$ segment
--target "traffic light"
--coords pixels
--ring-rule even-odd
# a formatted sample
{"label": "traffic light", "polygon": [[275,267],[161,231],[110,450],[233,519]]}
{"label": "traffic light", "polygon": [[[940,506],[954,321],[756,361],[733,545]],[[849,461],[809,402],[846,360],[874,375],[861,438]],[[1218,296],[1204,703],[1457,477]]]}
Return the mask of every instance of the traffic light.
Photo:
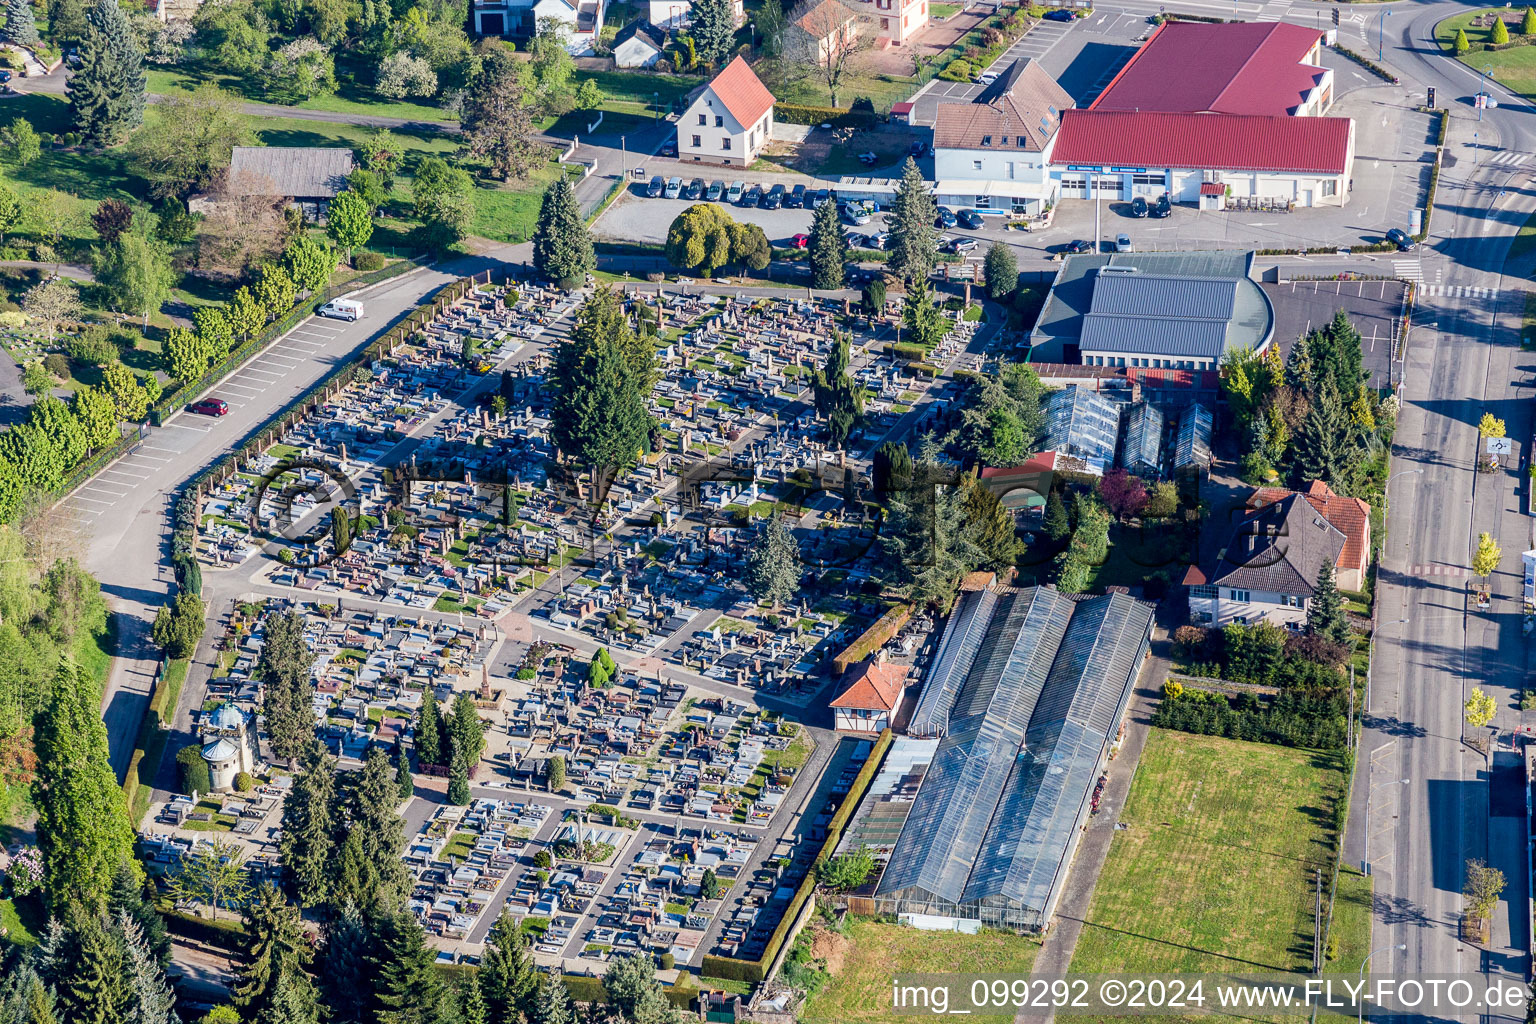
{"label": "traffic light", "polygon": [[1341,20],[1340,9],[1335,6],[1332,10],[1332,22],[1335,27],[1340,26]]}
{"label": "traffic light", "polygon": [[1432,86],[1427,89],[1427,106],[1432,109],[1435,107],[1435,87]]}

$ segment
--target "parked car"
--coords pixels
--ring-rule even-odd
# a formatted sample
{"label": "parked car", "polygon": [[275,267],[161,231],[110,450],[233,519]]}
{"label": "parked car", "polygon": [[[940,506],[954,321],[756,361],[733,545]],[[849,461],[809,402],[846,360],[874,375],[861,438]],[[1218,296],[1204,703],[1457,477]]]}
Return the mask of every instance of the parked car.
{"label": "parked car", "polygon": [[999,77],[996,72],[987,71],[976,76],[974,80],[978,83],[984,85],[989,85]]}
{"label": "parked car", "polygon": [[959,254],[973,251],[979,247],[979,243],[976,239],[966,238],[955,238],[950,241],[948,248],[950,252]]}
{"label": "parked car", "polygon": [[1144,218],[1148,216],[1150,211],[1149,205],[1144,197],[1140,196],[1135,196],[1131,202],[1130,211],[1132,216],[1138,218]]}
{"label": "parked car", "polygon": [[848,203],[843,205],[841,212],[842,217],[847,223],[858,226],[868,224],[873,216],[863,203]]}
{"label": "parked car", "polygon": [[1115,249],[1116,252],[1127,253],[1134,251],[1133,243],[1129,235],[1125,233],[1121,233],[1116,236]]}
{"label": "parked car", "polygon": [[1413,239],[1404,231],[1399,228],[1392,228],[1386,234],[1386,241],[1395,245],[1399,251],[1411,251],[1415,246]]}
{"label": "parked car", "polygon": [[224,400],[208,397],[191,404],[188,408],[191,413],[219,417],[226,415],[230,409]]}
{"label": "parked car", "polygon": [[980,230],[983,226],[983,217],[979,212],[973,209],[962,209],[955,215],[960,226],[969,230]]}
{"label": "parked car", "polygon": [[709,185],[706,195],[706,199],[711,202],[719,202],[725,193],[726,186],[723,181],[715,181]]}
{"label": "parked car", "polygon": [[678,154],[677,144],[675,139],[671,139],[664,144],[661,153],[664,157],[676,157]]}
{"label": "parked car", "polygon": [[0,69],[0,84],[8,83],[12,77],[12,71],[5,69]]}
{"label": "parked car", "polygon": [[786,187],[782,184],[774,184],[764,196],[762,205],[766,209],[779,209],[783,203],[786,193]]}
{"label": "parked car", "polygon": [[659,175],[653,176],[646,189],[646,196],[652,198],[661,197],[666,187],[666,179]]}
{"label": "parked car", "polygon": [[733,205],[738,203],[745,191],[746,186],[740,181],[734,181],[730,186],[726,194],[726,202]]}
{"label": "parked car", "polygon": [[809,207],[814,210],[824,203],[828,202],[831,197],[831,192],[827,189],[819,189],[814,192],[814,197],[811,197],[811,192],[807,192]]}
{"label": "parked car", "polygon": [[884,251],[887,247],[889,242],[889,233],[882,231],[869,236],[869,243],[871,248]]}
{"label": "parked car", "polygon": [[683,187],[683,183],[680,177],[674,176],[667,180],[664,192],[664,197],[670,199],[675,199],[680,198]]}
{"label": "parked car", "polygon": [[758,184],[754,183],[749,185],[743,192],[739,200],[739,205],[745,208],[752,208],[757,206],[761,197],[761,190]]}
{"label": "parked car", "polygon": [[787,208],[801,208],[805,205],[806,189],[803,184],[796,184],[784,198],[784,206]]}
{"label": "parked car", "polygon": [[319,316],[353,322],[362,318],[364,314],[364,307],[362,302],[352,299],[338,298],[322,305],[316,311]]}
{"label": "parked car", "polygon": [[695,178],[688,185],[684,191],[683,197],[688,200],[692,201],[701,199],[705,193],[706,187],[706,183],[704,179],[700,178]]}
{"label": "parked car", "polygon": [[1066,244],[1063,248],[1062,253],[1067,255],[1091,253],[1095,251],[1095,245],[1093,241],[1079,239]]}
{"label": "parked car", "polygon": [[1159,218],[1168,217],[1171,213],[1171,203],[1169,194],[1165,193],[1159,196],[1152,208],[1152,216]]}
{"label": "parked car", "polygon": [[928,143],[924,141],[914,141],[909,147],[909,155],[916,157],[926,156],[930,148]]}
{"label": "parked car", "polygon": [[792,246],[797,249],[804,249],[808,247],[809,239],[809,235],[805,233],[797,233],[791,240]]}
{"label": "parked car", "polygon": [[867,246],[868,239],[865,234],[853,232],[849,232],[845,237],[845,241],[849,248],[863,248]]}
{"label": "parked car", "polygon": [[1072,11],[1058,8],[1048,11],[1043,15],[1043,19],[1060,22],[1072,22],[1076,18]]}
{"label": "parked car", "polygon": [[934,226],[943,229],[950,229],[955,227],[957,223],[957,219],[953,211],[946,207],[940,206],[937,210]]}

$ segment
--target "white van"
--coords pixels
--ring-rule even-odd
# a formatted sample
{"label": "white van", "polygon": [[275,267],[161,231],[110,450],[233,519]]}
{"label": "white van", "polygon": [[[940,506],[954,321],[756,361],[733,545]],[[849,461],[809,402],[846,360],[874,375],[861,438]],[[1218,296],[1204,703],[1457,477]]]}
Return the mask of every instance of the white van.
{"label": "white van", "polygon": [[319,315],[326,317],[351,321],[355,321],[362,318],[364,314],[364,305],[359,301],[347,299],[337,299],[323,305],[318,311]]}

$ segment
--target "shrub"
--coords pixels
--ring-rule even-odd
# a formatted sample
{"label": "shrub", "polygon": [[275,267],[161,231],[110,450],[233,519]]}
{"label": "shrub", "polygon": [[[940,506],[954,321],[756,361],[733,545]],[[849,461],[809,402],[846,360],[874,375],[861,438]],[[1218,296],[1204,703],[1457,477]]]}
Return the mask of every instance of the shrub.
{"label": "shrub", "polygon": [[63,353],[50,353],[44,359],[44,365],[50,374],[66,381],[70,376],[69,360]]}
{"label": "shrub", "polygon": [[238,792],[244,793],[252,791],[255,787],[256,781],[253,776],[246,772],[242,771],[237,773],[234,779],[234,788]]}
{"label": "shrub", "polygon": [[370,251],[361,251],[354,254],[353,261],[354,266],[358,271],[369,272],[378,270],[383,268],[386,262],[386,257],[382,254]]}
{"label": "shrub", "polygon": [[950,62],[939,74],[939,78],[950,81],[968,81],[971,76],[971,68],[968,61],[961,59],[957,59]]}
{"label": "shrub", "polygon": [[835,127],[867,127],[879,121],[880,117],[870,109],[862,109],[857,106],[849,109],[792,104],[775,104],[774,117],[777,122],[807,125],[831,124]]}
{"label": "shrub", "polygon": [[183,747],[178,751],[176,759],[178,766],[182,792],[188,794],[197,793],[202,794],[210,792],[213,788],[210,771],[202,755],[202,746],[198,742]]}
{"label": "shrub", "polygon": [[69,358],[86,365],[103,366],[119,360],[119,348],[114,342],[108,329],[104,325],[92,324],[78,335],[67,338],[64,343],[64,349]]}
{"label": "shrub", "polygon": [[675,965],[675,957],[669,952],[660,955],[659,960],[659,968],[664,971],[673,969]]}

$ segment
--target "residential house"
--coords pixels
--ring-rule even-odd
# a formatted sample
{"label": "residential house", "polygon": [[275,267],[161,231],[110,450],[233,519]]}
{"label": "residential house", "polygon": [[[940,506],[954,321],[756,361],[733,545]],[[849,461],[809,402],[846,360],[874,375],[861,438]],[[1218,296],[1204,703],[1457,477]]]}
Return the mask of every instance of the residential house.
{"label": "residential house", "polygon": [[774,98],[743,58],[738,55],[715,78],[696,93],[677,124],[679,160],[744,167],[755,161],[767,142],[772,128]]}
{"label": "residential house", "polygon": [[515,39],[531,39],[545,18],[553,18],[565,24],[567,29],[567,49],[575,56],[593,55],[602,28],[608,0],[473,0],[473,19],[476,34],[480,36],[498,36]]}
{"label": "residential house", "polygon": [[620,31],[615,38],[612,47],[612,55],[617,68],[652,68],[664,55],[665,40],[664,32],[652,27],[643,21],[637,20]]}
{"label": "residential house", "polygon": [[935,112],[934,133],[936,192],[940,203],[977,209],[982,212],[1039,214],[1055,200],[1057,186],[1048,170],[1063,112],[1073,106],[1072,98],[1033,57],[1016,61],[969,102],[939,102]]}
{"label": "residential house", "polygon": [[908,43],[929,24],[929,0],[874,0],[877,45],[896,46]]}
{"label": "residential house", "polygon": [[[1337,495],[1325,482],[1318,480],[1313,482],[1301,493],[1312,507],[1345,536],[1346,542],[1336,561],[1336,585],[1342,590],[1359,591],[1363,589],[1371,557],[1370,505],[1361,499]],[[1248,502],[1249,509],[1258,509],[1282,500],[1297,492],[1276,488],[1260,488],[1253,493]]]}
{"label": "residential house", "polygon": [[815,65],[824,65],[830,60],[834,61],[843,57],[856,46],[859,36],[859,14],[841,0],[810,0],[791,15],[786,30],[786,51],[803,57]]}
{"label": "residential house", "polygon": [[1225,548],[1208,564],[1191,566],[1185,575],[1190,619],[1199,624],[1221,627],[1230,623],[1268,621],[1294,630],[1303,627],[1323,563],[1337,560],[1348,542],[1345,534],[1332,524],[1301,493],[1289,492],[1285,497],[1247,512],[1234,530]]}
{"label": "residential house", "polygon": [[837,730],[876,734],[891,726],[905,690],[908,672],[907,667],[888,662],[883,651],[875,657],[850,667],[845,674],[841,692],[830,702]]}
{"label": "residential house", "polygon": [[[328,147],[240,147],[233,148],[223,196],[230,198],[253,196],[288,200],[289,204],[302,210],[308,220],[317,220],[323,217],[331,200],[346,188],[347,178],[356,169],[352,149]],[[189,208],[193,213],[207,213],[217,206],[220,200],[199,195],[190,201]]]}

